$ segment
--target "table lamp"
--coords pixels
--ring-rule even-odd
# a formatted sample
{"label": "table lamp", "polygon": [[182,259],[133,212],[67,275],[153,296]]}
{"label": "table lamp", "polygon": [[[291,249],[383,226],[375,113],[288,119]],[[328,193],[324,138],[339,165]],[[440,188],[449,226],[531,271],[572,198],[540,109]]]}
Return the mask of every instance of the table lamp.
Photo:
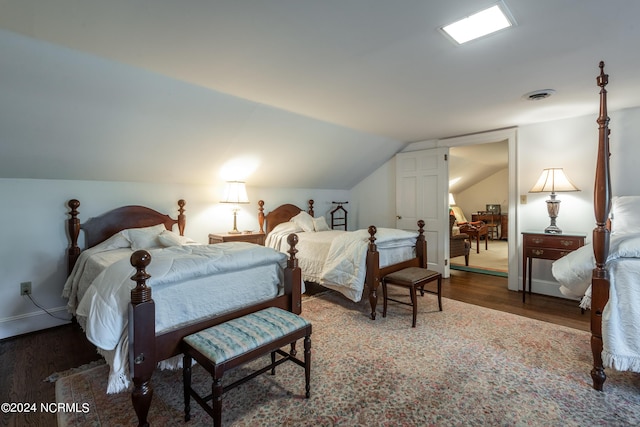
{"label": "table lamp", "polygon": [[[237,205],[242,204],[248,204],[249,202],[246,190],[245,183],[240,181],[228,181],[226,183],[223,200],[220,203],[228,203]],[[238,206],[233,207],[233,230],[229,231],[229,234],[240,234],[240,232],[237,228],[237,214],[239,210]]]}
{"label": "table lamp", "polygon": [[556,234],[561,234],[562,230],[556,225],[556,219],[559,212],[560,200],[556,200],[556,192],[561,192],[580,191],[568,178],[564,173],[562,168],[550,168],[544,169],[537,182],[529,192],[532,193],[547,192],[551,192],[550,197],[546,202],[547,206],[548,214],[550,218],[550,225],[544,231],[545,233]]}

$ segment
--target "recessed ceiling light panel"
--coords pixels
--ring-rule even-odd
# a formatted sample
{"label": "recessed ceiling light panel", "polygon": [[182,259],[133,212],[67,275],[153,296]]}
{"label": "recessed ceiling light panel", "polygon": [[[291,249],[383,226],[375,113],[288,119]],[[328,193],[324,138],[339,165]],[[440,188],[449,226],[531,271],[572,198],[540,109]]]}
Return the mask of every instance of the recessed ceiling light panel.
{"label": "recessed ceiling light panel", "polygon": [[496,32],[515,25],[515,22],[509,13],[504,3],[500,2],[493,6],[461,19],[451,24],[441,27],[441,30],[458,44],[462,44],[470,41]]}

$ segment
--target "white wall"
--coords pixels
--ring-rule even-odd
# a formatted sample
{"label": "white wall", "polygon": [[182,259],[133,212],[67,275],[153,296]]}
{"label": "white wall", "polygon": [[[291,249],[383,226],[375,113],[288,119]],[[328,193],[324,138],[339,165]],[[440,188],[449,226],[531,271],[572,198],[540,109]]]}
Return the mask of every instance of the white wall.
{"label": "white wall", "polygon": [[[208,233],[230,231],[233,222],[230,206],[219,203],[223,187],[115,182],[16,179],[0,179],[0,216],[3,225],[0,229],[0,272],[0,339],[65,323],[47,315],[27,298],[19,295],[19,283],[28,281],[32,282],[34,300],[58,317],[68,318],[65,308],[66,302],[61,296],[66,274],[66,252],[68,245],[66,222],[68,215],[67,201],[73,198],[80,200],[79,218],[83,221],[117,207],[132,204],[145,205],[175,217],[178,209],[177,199],[186,199],[185,213],[187,217],[186,235],[202,243],[208,243]],[[308,199],[314,198],[316,216],[325,215],[331,208],[331,200],[348,200],[349,192],[344,190],[271,189],[248,187],[248,194],[251,204],[241,206],[238,218],[238,228],[242,230],[257,230],[257,200],[265,199],[265,213],[284,203],[292,203],[305,208]]]}
{"label": "white wall", "polygon": [[[527,196],[527,203],[522,205],[518,199],[509,202],[518,203],[516,218],[508,218],[517,226],[515,235],[509,237],[518,239],[519,271],[509,274],[517,274],[521,281],[521,231],[540,231],[549,225],[545,201],[549,194],[528,193],[544,168],[561,167],[581,191],[570,193],[559,193],[558,198],[562,201],[557,224],[562,230],[585,233],[589,243],[595,223],[593,211],[593,190],[598,137],[597,114],[586,116],[519,127],[517,133],[517,169],[516,180],[518,187],[518,194]],[[639,194],[637,182],[640,178],[640,170],[637,163],[640,158],[640,107],[609,113],[611,134],[611,171],[613,195]],[[394,160],[392,159],[352,189],[351,198],[358,203],[358,221],[372,219],[375,212],[382,210],[385,214],[379,219],[387,221],[387,225],[392,225],[395,214],[395,172],[393,168]],[[550,272],[550,261],[536,260],[533,264],[533,291],[561,297],[557,285]],[[423,143],[409,145],[405,150],[434,148]]]}
{"label": "white wall", "polygon": [[509,188],[508,167],[500,170],[465,190],[455,194],[455,202],[463,211],[468,221],[472,221],[472,214],[486,209],[486,204],[497,204],[501,205],[501,211],[504,213],[508,212],[508,192]]}

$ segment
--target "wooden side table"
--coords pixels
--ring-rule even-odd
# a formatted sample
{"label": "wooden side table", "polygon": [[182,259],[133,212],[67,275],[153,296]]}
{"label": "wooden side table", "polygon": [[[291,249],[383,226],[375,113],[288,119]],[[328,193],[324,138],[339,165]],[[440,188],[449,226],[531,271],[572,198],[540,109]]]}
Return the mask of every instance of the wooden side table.
{"label": "wooden side table", "polygon": [[581,247],[584,246],[586,234],[576,233],[550,234],[538,232],[522,232],[523,238],[523,294],[522,298],[524,303],[527,287],[527,273],[528,271],[529,293],[531,295],[531,282],[532,258],[552,260],[556,260]]}
{"label": "wooden side table", "polygon": [[265,233],[256,232],[258,233],[242,233],[238,234],[222,233],[209,234],[209,244],[213,244],[227,242],[235,242],[239,241],[252,243],[264,246],[265,240]]}

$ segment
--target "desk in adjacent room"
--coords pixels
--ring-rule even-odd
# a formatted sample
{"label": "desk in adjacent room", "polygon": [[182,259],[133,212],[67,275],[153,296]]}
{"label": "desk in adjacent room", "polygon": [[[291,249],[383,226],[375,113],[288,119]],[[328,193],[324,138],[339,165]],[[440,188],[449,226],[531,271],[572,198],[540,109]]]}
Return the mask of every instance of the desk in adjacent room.
{"label": "desk in adjacent room", "polygon": [[472,213],[472,221],[482,221],[486,223],[493,222],[497,222],[500,224],[499,231],[497,238],[501,240],[508,240],[508,214],[494,214],[487,212],[478,212],[476,213]]}
{"label": "desk in adjacent room", "polygon": [[550,234],[542,232],[522,232],[523,238],[523,302],[525,302],[525,298],[527,287],[527,273],[528,271],[529,294],[531,294],[531,282],[532,258],[551,260],[556,260],[577,249],[584,246],[586,234],[577,233]]}

